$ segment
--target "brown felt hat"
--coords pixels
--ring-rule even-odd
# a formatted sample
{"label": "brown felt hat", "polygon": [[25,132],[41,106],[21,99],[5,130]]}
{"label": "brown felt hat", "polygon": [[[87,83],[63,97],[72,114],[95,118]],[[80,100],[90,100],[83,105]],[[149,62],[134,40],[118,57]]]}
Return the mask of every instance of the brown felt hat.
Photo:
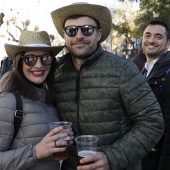
{"label": "brown felt hat", "polygon": [[63,37],[63,36],[62,32],[64,23],[70,16],[78,15],[87,16],[91,17],[95,19],[99,22],[100,27],[103,31],[102,36],[100,42],[103,42],[109,35],[111,31],[112,23],[112,19],[111,14],[108,8],[100,5],[91,4],[83,2],[77,2],[79,3],[74,3],[70,5],[62,7],[51,12],[51,16],[54,24],[59,34]]}
{"label": "brown felt hat", "polygon": [[52,52],[55,56],[56,55],[62,50],[64,46],[51,46],[51,44],[49,36],[47,32],[45,31],[36,32],[32,31],[23,31],[20,37],[18,45],[8,44],[3,45],[5,46],[6,54],[7,52],[8,56],[14,59],[14,58],[17,54],[21,52],[28,51],[40,50]]}

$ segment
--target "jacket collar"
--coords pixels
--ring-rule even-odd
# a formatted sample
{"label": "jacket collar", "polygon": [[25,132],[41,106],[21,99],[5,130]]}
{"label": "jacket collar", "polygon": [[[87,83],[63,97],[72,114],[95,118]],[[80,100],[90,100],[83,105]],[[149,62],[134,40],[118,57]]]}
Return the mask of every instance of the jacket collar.
{"label": "jacket collar", "polygon": [[157,61],[153,67],[151,72],[147,78],[145,79],[149,80],[151,78],[157,78],[166,72],[170,67],[170,52],[167,52],[161,56]]}

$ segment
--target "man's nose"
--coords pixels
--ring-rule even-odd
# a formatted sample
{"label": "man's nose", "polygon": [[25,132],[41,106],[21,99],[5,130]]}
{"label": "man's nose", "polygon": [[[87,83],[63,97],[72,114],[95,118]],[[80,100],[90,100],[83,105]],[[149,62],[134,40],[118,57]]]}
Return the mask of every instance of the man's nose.
{"label": "man's nose", "polygon": [[80,38],[84,36],[81,30],[81,28],[78,28],[78,29],[76,37],[79,38],[80,36]]}
{"label": "man's nose", "polygon": [[148,41],[151,43],[154,43],[155,41],[155,37],[153,36],[151,36]]}

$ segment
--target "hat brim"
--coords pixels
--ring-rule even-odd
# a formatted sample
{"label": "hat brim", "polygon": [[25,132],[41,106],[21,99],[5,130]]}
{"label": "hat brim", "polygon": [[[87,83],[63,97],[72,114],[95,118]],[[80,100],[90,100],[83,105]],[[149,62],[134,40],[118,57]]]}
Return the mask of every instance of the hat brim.
{"label": "hat brim", "polygon": [[103,31],[102,36],[99,42],[103,42],[109,35],[111,31],[112,23],[112,18],[109,9],[103,6],[85,3],[83,4],[74,4],[60,8],[51,12],[51,16],[54,24],[59,34],[63,37],[62,31],[63,29],[63,25],[67,18],[74,15],[80,15],[87,16],[91,17],[95,19],[99,22],[100,26],[100,27]]}
{"label": "hat brim", "polygon": [[56,56],[64,47],[65,46],[59,46],[43,47],[37,47],[25,46],[21,46],[9,44],[6,44],[4,45],[7,55],[13,59],[14,59],[17,54],[21,52],[30,51],[34,51],[39,50],[51,52]]}

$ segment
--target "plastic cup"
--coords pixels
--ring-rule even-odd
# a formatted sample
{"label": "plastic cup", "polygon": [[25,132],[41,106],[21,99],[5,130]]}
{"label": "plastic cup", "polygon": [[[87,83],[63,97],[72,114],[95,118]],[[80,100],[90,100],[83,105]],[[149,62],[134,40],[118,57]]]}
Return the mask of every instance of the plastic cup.
{"label": "plastic cup", "polygon": [[[59,146],[55,146],[58,147],[66,147],[66,150],[63,152],[54,153],[53,155],[53,159],[56,160],[64,160],[68,158],[69,144],[70,137],[69,136],[58,140],[66,140],[68,141],[68,145],[64,146],[65,145]],[[71,122],[60,121],[58,122],[53,122],[49,123],[50,127],[50,130],[54,129],[54,128],[62,126],[66,126],[66,130],[65,128],[64,132],[69,132],[72,124]]]}
{"label": "plastic cup", "polygon": [[[97,136],[91,135],[82,135],[75,138],[75,139],[77,147],[77,149],[79,160],[81,160],[81,159],[90,155],[96,155],[97,142],[99,138]],[[85,164],[83,164],[84,165],[90,164],[95,162],[89,162]],[[81,165],[82,165],[82,164],[79,164]]]}

